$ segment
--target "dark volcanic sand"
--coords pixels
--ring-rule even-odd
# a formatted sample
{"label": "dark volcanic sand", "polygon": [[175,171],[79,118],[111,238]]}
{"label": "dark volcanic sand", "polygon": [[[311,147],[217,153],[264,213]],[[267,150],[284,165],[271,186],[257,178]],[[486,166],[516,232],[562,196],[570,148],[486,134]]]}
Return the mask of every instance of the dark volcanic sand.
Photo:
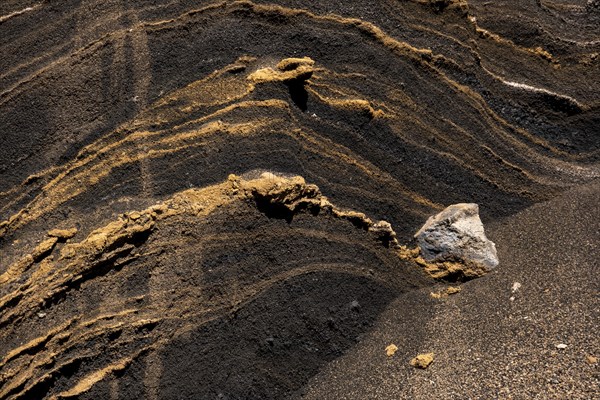
{"label": "dark volcanic sand", "polygon": [[[597,356],[600,340],[597,334],[600,311],[598,274],[599,270],[598,254],[600,241],[600,185],[596,183],[572,190],[549,202],[536,205],[518,214],[488,226],[488,236],[496,243],[502,264],[496,271],[480,279],[463,284],[461,292],[444,299],[432,299],[427,289],[405,295],[392,302],[380,317],[371,333],[346,355],[333,362],[308,385],[306,398],[320,399],[594,399],[600,396],[598,365],[589,364],[587,356]],[[407,363],[416,353],[435,352],[435,362],[426,370],[416,370]],[[393,357],[386,357],[384,348],[394,342],[400,349]],[[515,281],[522,285],[516,292],[511,291]],[[567,344],[566,349],[557,349],[558,344]]]}
{"label": "dark volcanic sand", "polygon": [[[586,356],[598,356],[598,256],[598,187],[600,144],[600,6],[597,1],[317,1],[232,1],[6,0],[0,6],[0,399],[102,398],[121,399],[225,398],[229,399],[312,398],[522,398],[591,399],[598,396],[597,367],[586,362]],[[463,285],[462,293],[438,301],[428,295],[440,285],[389,246],[391,237],[369,231],[377,220],[389,220],[401,244],[411,245],[411,237],[428,216],[456,202],[477,202],[502,264],[494,273]],[[418,372],[407,364],[414,354],[435,351],[434,365]],[[74,238],[51,239],[48,230],[78,228]],[[400,351],[387,359],[384,348],[393,341]],[[509,301],[514,281],[523,285]]]}

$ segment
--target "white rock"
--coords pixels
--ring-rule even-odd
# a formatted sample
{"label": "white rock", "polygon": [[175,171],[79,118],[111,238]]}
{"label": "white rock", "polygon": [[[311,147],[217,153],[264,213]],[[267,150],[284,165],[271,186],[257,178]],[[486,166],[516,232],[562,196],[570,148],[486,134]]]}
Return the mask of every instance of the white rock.
{"label": "white rock", "polygon": [[560,343],[562,344],[557,344],[556,347],[558,349],[566,349],[567,347],[567,345],[565,344]]}
{"label": "white rock", "polygon": [[517,282],[514,282],[512,286],[512,292],[514,293],[518,291],[521,287],[522,286],[521,283]]}
{"label": "white rock", "polygon": [[478,211],[478,205],[473,203],[462,203],[449,206],[437,215],[430,217],[420,230],[415,235],[423,258],[428,262],[436,261],[455,260],[475,263],[488,269],[494,268],[499,264],[495,244],[487,239]]}

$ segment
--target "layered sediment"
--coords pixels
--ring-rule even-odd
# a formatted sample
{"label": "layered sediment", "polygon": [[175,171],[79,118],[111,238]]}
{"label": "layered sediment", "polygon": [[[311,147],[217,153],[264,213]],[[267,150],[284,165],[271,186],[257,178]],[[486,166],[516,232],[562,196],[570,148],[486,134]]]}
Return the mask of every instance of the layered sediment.
{"label": "layered sediment", "polygon": [[104,2],[92,1],[4,2],[0,7],[0,257],[0,398],[171,398],[176,397],[279,398],[298,394],[309,379],[355,344],[394,298],[442,279],[466,280],[483,274],[455,263],[428,264],[413,249],[412,236],[428,217],[455,203],[478,203],[484,223],[496,221],[600,176],[597,128],[599,122],[600,18],[594,4],[550,2],[416,1],[347,2],[247,1]]}

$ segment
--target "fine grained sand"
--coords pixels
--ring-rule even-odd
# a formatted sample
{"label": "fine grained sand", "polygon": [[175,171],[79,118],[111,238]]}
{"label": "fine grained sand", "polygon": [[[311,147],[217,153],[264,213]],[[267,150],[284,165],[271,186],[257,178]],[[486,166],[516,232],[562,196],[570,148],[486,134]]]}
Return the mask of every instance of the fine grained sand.
{"label": "fine grained sand", "polygon": [[[594,397],[593,367],[584,358],[595,350],[597,295],[593,247],[597,242],[597,186],[578,187],[600,177],[600,79],[600,10],[585,1],[461,0],[428,1],[174,0],[0,0],[0,399],[278,399],[305,394],[314,398],[508,398],[576,398]],[[435,299],[429,293],[446,291],[410,248],[413,235],[426,219],[450,204],[477,203],[490,237],[497,242],[502,264],[493,274],[463,285],[461,293]],[[435,352],[434,364],[422,372],[408,365],[416,354]],[[388,359],[384,349],[393,343],[399,350]],[[560,199],[528,208],[570,190]]]}
{"label": "fine grained sand", "polygon": [[[463,284],[461,293],[439,300],[431,298],[426,290],[400,298],[390,305],[366,339],[346,356],[337,360],[311,382],[306,397],[313,399],[594,399],[600,396],[597,364],[588,362],[588,355],[597,357],[600,346],[598,328],[600,304],[599,300],[600,202],[600,183],[595,183],[569,191],[552,201],[535,205],[514,216],[487,226],[488,237],[496,243],[501,264],[494,272],[480,279]],[[426,370],[416,370],[409,366],[409,361],[416,353],[435,352],[435,362]],[[384,348],[393,342],[400,348],[394,356],[387,358]],[[520,288],[513,292],[514,282],[521,283]],[[566,344],[566,349],[556,348],[560,344]]]}

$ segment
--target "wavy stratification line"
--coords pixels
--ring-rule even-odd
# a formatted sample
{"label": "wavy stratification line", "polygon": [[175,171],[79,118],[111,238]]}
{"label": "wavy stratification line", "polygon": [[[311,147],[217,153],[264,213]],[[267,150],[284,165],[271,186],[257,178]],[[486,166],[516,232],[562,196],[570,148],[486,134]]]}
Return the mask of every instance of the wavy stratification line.
{"label": "wavy stratification line", "polygon": [[[216,13],[220,16],[224,15],[235,14],[241,12],[251,12],[257,18],[267,18],[272,14],[280,15],[295,19],[300,17],[304,18],[308,18],[318,23],[331,23],[336,24],[348,29],[355,29],[371,37],[376,41],[403,57],[412,57],[411,54],[418,56],[416,61],[420,63],[424,66],[429,65],[427,59],[438,59],[442,56],[432,56],[430,51],[423,49],[418,49],[403,42],[399,41],[384,33],[383,31],[372,24],[357,19],[340,17],[335,15],[331,16],[319,16],[304,10],[296,10],[282,7],[278,7],[258,5],[248,2],[234,2],[232,3],[220,3],[208,6],[202,9],[191,11],[176,19],[167,21],[155,22],[143,24],[143,29],[136,27],[135,32],[149,28],[153,28],[165,26],[169,29],[171,29],[178,24],[188,24],[187,19],[197,17],[207,13]],[[101,42],[111,41],[111,37],[101,38]],[[543,143],[538,141],[538,145]]]}
{"label": "wavy stratification line", "polygon": [[[5,82],[0,93],[0,104],[9,100],[39,78],[57,68],[66,65],[76,57],[94,50],[98,45],[102,46],[109,42],[116,42],[131,38],[135,44],[139,42],[143,25],[139,18],[142,13],[167,7],[177,2],[164,2],[159,5],[146,5],[138,8],[126,7],[120,2],[114,2],[109,13],[103,13],[87,23],[79,20],[78,15],[86,13],[87,4],[82,4],[78,7],[67,11],[56,17],[38,23],[30,30],[7,43],[5,48],[8,53],[13,53],[28,47],[35,47],[35,38],[47,39],[55,34],[60,28],[71,24],[75,25],[75,31],[58,43],[52,42],[52,46],[37,55],[18,61],[18,65],[11,65],[0,72],[0,82]],[[33,11],[44,11],[51,14],[52,6],[42,3],[7,15],[5,20]],[[147,56],[147,49],[141,48],[135,49],[136,58]],[[0,16],[0,24],[4,21]],[[129,22],[123,24],[124,19]]]}
{"label": "wavy stratification line", "polygon": [[[62,102],[35,90],[85,74],[99,74],[107,87],[98,107],[122,95],[130,100],[105,109],[110,113],[131,106],[130,114],[100,126],[94,135],[78,134],[80,126],[49,118],[50,129],[39,140],[73,140],[74,152],[64,155],[46,154],[28,171],[22,166],[39,155],[31,146],[14,160],[21,184],[0,192],[0,247],[0,398],[66,398],[82,396],[118,376],[142,367],[146,398],[158,398],[164,389],[166,349],[176,342],[262,304],[280,288],[300,298],[312,277],[324,279],[326,289],[335,276],[358,280],[351,293],[365,287],[384,297],[432,283],[419,269],[439,278],[455,272],[456,265],[428,265],[413,251],[398,247],[396,235],[407,240],[427,216],[450,202],[478,201],[489,219],[505,216],[570,186],[599,176],[596,147],[567,150],[561,142],[511,118],[511,114],[529,110],[538,123],[552,122],[568,136],[573,118],[579,118],[584,130],[597,113],[597,106],[584,84],[568,85],[568,74],[586,70],[544,49],[522,46],[481,26],[462,1],[439,11],[428,2],[417,4],[389,2],[386,20],[355,18],[349,13],[330,14],[246,1],[228,1],[160,18],[141,13],[154,8],[117,12],[88,27],[78,25],[75,41],[33,59],[26,59],[3,72],[2,79],[20,78],[0,96],[0,107],[9,115],[25,95],[47,100],[48,111],[73,106],[73,115],[95,107]],[[238,48],[214,52],[226,38],[240,31],[246,39]],[[316,187],[293,175],[303,175],[342,206],[336,208]],[[229,173],[245,174],[221,183]]]}
{"label": "wavy stratification line", "polygon": [[[361,248],[361,258],[376,258],[378,267],[367,275],[391,287],[404,288],[408,285],[422,285],[428,282],[414,265],[408,267],[390,250],[377,242],[393,247],[398,245],[389,224],[372,221],[362,213],[340,210],[323,197],[316,186],[307,184],[300,177],[284,178],[264,172],[259,179],[245,180],[232,175],[227,182],[215,186],[185,191],[162,203],[140,212],[131,212],[92,233],[81,242],[67,244],[34,263],[17,285],[0,299],[1,341],[8,342],[13,332],[22,332],[22,328],[42,313],[53,321],[48,326],[55,326],[41,336],[27,334],[30,339],[18,347],[4,346],[0,366],[0,397],[10,399],[53,395],[49,398],[68,398],[83,393],[116,371],[123,370],[141,355],[159,349],[177,336],[242,308],[273,286],[306,274],[327,272],[344,273],[361,276],[367,274],[362,260],[337,254],[337,261],[329,263],[317,256],[297,258],[287,252],[263,252],[261,247],[287,236],[288,243],[325,242],[348,248]],[[252,239],[258,247],[254,253],[248,253],[248,234],[222,232],[210,234],[213,215],[232,212],[248,218],[259,210],[266,213],[279,213],[283,219],[307,215],[312,228],[286,228],[279,224]],[[118,282],[127,282],[138,270],[149,271],[161,281],[147,287],[148,293],[134,298],[120,295],[92,306],[86,313],[69,307],[70,301],[80,301],[97,291],[101,292]],[[156,256],[174,249],[191,259],[198,258],[197,249],[202,249],[207,267],[192,273],[201,281],[181,282],[167,270],[155,264]],[[187,236],[172,237],[169,231],[191,222],[199,228],[196,246],[189,246]],[[364,239],[360,242],[347,234],[330,234],[323,224],[331,217]],[[253,257],[283,257],[257,274],[245,269],[255,267]],[[218,254],[243,254],[238,263],[210,266]],[[61,378],[69,380],[71,388],[52,395],[54,383]],[[84,371],[83,378],[70,380],[73,371]],[[119,360],[112,359],[113,354],[119,354]],[[298,246],[299,253],[307,252]]]}
{"label": "wavy stratification line", "polygon": [[0,16],[0,23],[2,23],[10,19],[26,13],[34,11],[39,8],[43,4],[39,3],[25,8],[23,8],[23,9],[11,12],[11,13]]}
{"label": "wavy stratification line", "polygon": [[[126,164],[132,164],[148,159],[157,158],[195,146],[203,146],[209,143],[198,139],[217,135],[246,136],[260,132],[289,116],[289,104],[278,100],[254,101],[239,101],[255,90],[255,85],[246,76],[221,78],[238,65],[234,64],[161,100],[147,110],[132,125],[136,128],[163,123],[171,124],[178,119],[188,117],[192,112],[204,107],[227,106],[200,118],[158,131],[136,131],[114,141],[112,139],[120,136],[126,128],[118,131],[85,148],[75,160],[47,183],[42,189],[43,193],[23,210],[3,223],[2,227],[14,230],[50,211],[81,194],[100,182],[113,170]],[[305,146],[315,148],[314,152],[359,167],[367,174],[378,169],[345,149],[336,150],[336,145],[316,135],[306,135],[300,130],[286,133],[295,139],[306,140]],[[271,116],[234,124],[228,124],[219,119],[236,110],[263,107]],[[386,179],[415,201],[428,206],[436,207],[429,201],[403,187],[392,179]],[[367,101],[360,100],[338,102],[336,106],[353,110],[354,106],[370,108]],[[277,107],[285,113],[279,121],[272,115]],[[16,202],[26,196],[26,192],[12,201]],[[183,106],[173,107],[171,103],[183,103]],[[4,209],[11,207],[12,203],[7,202]],[[49,177],[55,170],[51,170],[46,172]],[[199,129],[194,127],[203,124]]]}
{"label": "wavy stratification line", "polygon": [[[147,161],[195,147],[208,146],[215,135],[241,136],[257,135],[261,132],[279,130],[290,117],[296,127],[283,133],[300,142],[301,146],[330,160],[356,166],[373,179],[395,187],[412,202],[434,208],[440,208],[435,203],[401,184],[396,178],[362,157],[348,147],[341,147],[309,127],[291,111],[289,103],[276,99],[257,101],[248,99],[265,85],[265,80],[253,82],[252,64],[257,60],[247,57],[183,88],[150,105],[136,120],[83,149],[77,157],[57,174],[55,168],[39,173],[35,179],[47,183],[39,189],[42,193],[25,208],[0,225],[2,232],[13,231],[56,209],[66,202],[79,196],[100,183],[118,167],[140,163],[144,168],[141,179],[144,183],[151,178]],[[519,138],[506,131],[508,124],[487,108],[479,95],[441,75],[438,79],[449,85],[455,96],[464,98],[491,131],[491,135],[478,138],[451,120],[443,120],[464,137],[450,137],[419,111],[421,106],[404,93],[370,101],[359,98],[360,93],[346,86],[348,81],[323,68],[314,71],[314,78],[308,82],[307,89],[315,100],[339,114],[350,113],[384,121],[399,134],[403,142],[427,152],[432,150],[497,187],[517,193],[524,191],[524,186],[510,187],[511,177],[498,181],[499,171],[488,165],[487,150],[483,154],[477,147],[488,148],[494,142],[496,160],[503,157],[497,151],[501,148],[517,161],[507,161],[511,165],[521,165],[515,168],[527,183],[553,184],[551,177],[559,165],[562,170],[577,168],[576,176],[582,169],[539,154]],[[228,123],[221,121],[244,109],[263,109],[264,117],[255,117],[235,123]],[[428,133],[437,139],[435,147],[418,136],[404,134],[407,124],[417,127],[419,131]],[[3,210],[7,210],[31,194],[31,190],[24,190],[5,203]],[[527,171],[533,160],[537,168],[547,169],[550,173]],[[526,133],[525,137],[554,151],[552,147]],[[371,104],[380,106],[388,112],[376,111]],[[465,141],[474,142],[475,146],[465,149]],[[319,94],[324,90],[332,92],[332,96]],[[406,108],[413,109],[410,113],[403,112]],[[166,124],[166,129],[155,128]],[[275,118],[276,109],[281,117]],[[382,82],[373,81],[374,86]],[[154,127],[152,131],[142,130]],[[10,198],[12,193],[4,193]]]}

